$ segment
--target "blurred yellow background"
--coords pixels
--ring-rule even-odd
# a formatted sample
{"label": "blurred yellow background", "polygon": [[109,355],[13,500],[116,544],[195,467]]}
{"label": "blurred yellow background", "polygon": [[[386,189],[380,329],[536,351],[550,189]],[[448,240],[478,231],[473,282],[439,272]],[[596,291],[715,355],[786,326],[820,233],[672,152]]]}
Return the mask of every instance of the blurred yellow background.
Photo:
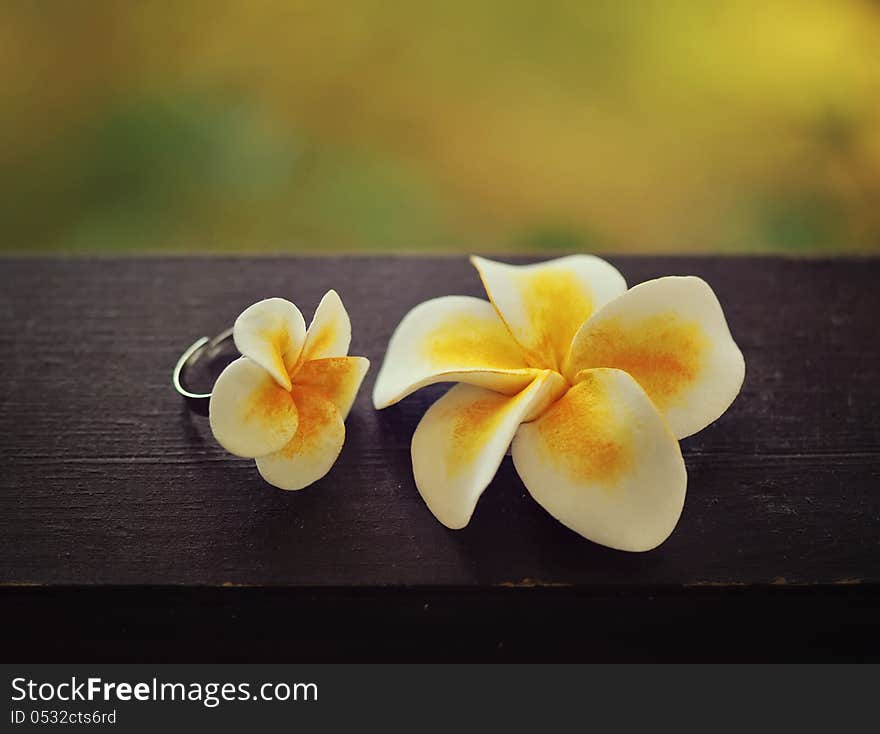
{"label": "blurred yellow background", "polygon": [[880,4],[869,0],[593,3],[546,0],[321,3],[226,0],[164,2],[4,0],[0,4],[0,208],[4,250],[147,251],[516,250],[865,252],[880,250]]}

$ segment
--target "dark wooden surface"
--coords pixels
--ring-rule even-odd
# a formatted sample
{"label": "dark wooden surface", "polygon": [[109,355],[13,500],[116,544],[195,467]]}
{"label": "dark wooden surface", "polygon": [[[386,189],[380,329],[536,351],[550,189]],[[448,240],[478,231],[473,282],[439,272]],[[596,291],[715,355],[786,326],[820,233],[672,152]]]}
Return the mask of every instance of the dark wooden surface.
{"label": "dark wooden surface", "polygon": [[[441,389],[428,389],[383,412],[374,412],[368,398],[391,331],[412,305],[443,294],[483,295],[478,279],[465,258],[269,258],[1,259],[0,328],[0,579],[6,613],[26,617],[42,604],[59,604],[60,587],[218,587],[270,586],[295,593],[371,593],[406,588],[427,593],[503,593],[512,587],[567,590],[570,596],[663,593],[688,594],[706,587],[723,590],[825,588],[845,606],[858,596],[875,613],[880,573],[880,292],[880,259],[800,260],[774,258],[610,257],[631,284],[665,274],[696,274],[709,281],[718,295],[748,365],[743,391],[730,410],[712,426],[681,443],[689,474],[687,502],[677,530],[665,544],[648,554],[626,554],[595,546],[562,527],[529,498],[507,458],[465,531],[448,531],[433,518],[417,494],[410,471],[409,440],[419,418]],[[170,385],[170,371],[179,353],[196,338],[225,329],[245,306],[263,297],[282,296],[297,302],[308,320],[323,291],[337,288],[353,319],[352,353],[369,357],[373,364],[348,422],[343,454],[329,475],[306,491],[286,493],[263,483],[252,462],[229,456],[212,440],[206,419],[189,414]]]}

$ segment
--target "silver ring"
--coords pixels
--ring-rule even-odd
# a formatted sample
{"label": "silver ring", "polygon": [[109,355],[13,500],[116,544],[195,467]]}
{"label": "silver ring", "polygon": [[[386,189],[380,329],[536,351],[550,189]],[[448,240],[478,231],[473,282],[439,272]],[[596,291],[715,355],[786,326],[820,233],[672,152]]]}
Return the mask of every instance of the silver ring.
{"label": "silver ring", "polygon": [[233,329],[229,328],[213,338],[201,337],[182,353],[173,370],[172,382],[175,389],[186,401],[188,406],[192,411],[202,415],[207,415],[209,402],[212,392],[196,393],[189,390],[185,387],[184,372],[205,357],[212,359],[217,355],[219,348],[226,342],[232,339]]}

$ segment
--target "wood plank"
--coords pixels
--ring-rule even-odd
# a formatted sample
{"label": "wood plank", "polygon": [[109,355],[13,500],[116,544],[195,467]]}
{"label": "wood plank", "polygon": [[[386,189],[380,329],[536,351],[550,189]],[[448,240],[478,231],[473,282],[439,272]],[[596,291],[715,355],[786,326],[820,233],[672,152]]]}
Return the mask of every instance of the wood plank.
{"label": "wood plank", "polygon": [[[688,498],[678,529],[658,551],[633,555],[601,548],[564,529],[529,498],[507,458],[465,531],[449,531],[435,521],[415,491],[409,460],[409,439],[420,416],[442,389],[426,390],[383,412],[374,412],[368,398],[391,331],[408,309],[427,298],[452,293],[481,295],[480,282],[464,258],[177,258],[119,259],[2,259],[0,406],[0,582],[7,585],[266,585],[288,587],[462,587],[556,586],[633,588],[762,585],[875,585],[880,579],[880,347],[877,337],[879,259],[801,260],[780,258],[610,257],[631,283],[666,274],[699,274],[714,286],[748,365],[743,393],[717,423],[681,444],[689,472]],[[352,351],[374,362],[349,421],[347,443],[338,464],[322,482],[302,492],[286,493],[264,484],[250,461],[230,457],[213,441],[205,418],[190,415],[170,385],[170,371],[179,353],[198,336],[219,333],[246,305],[273,294],[293,299],[308,316],[329,287],[338,289],[354,320]]]}

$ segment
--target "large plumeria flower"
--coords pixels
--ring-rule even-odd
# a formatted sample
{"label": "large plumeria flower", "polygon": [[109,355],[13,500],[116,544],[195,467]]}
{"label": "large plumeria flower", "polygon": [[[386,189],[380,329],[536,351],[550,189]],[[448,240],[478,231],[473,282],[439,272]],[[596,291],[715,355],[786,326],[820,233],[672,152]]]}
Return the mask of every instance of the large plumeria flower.
{"label": "large plumeria flower", "polygon": [[408,312],[393,334],[372,395],[376,408],[388,407],[423,386],[438,382],[458,382],[425,413],[412,438],[413,472],[419,492],[435,516],[449,528],[464,528],[510,446],[514,465],[532,497],[563,524],[592,541],[618,549],[641,552],[657,546],[669,536],[679,519],[685,498],[686,471],[677,440],[697,432],[720,416],[738,394],[744,378],[744,358],[731,337],[720,305],[710,286],[697,277],[663,277],[628,289],[618,270],[594,256],[574,255],[533,265],[515,266],[472,257],[491,301],[465,296],[447,296],[425,302]]}
{"label": "large plumeria flower", "polygon": [[367,358],[347,356],[351,337],[350,319],[337,293],[331,290],[323,297],[307,330],[301,312],[292,302],[279,298],[266,299],[248,307],[236,320],[233,330],[235,345],[243,356],[225,367],[213,389],[209,406],[210,425],[216,440],[229,452],[239,456],[256,459],[257,468],[264,479],[276,487],[287,490],[301,489],[323,477],[335,463],[344,443],[346,418],[369,366]]}

